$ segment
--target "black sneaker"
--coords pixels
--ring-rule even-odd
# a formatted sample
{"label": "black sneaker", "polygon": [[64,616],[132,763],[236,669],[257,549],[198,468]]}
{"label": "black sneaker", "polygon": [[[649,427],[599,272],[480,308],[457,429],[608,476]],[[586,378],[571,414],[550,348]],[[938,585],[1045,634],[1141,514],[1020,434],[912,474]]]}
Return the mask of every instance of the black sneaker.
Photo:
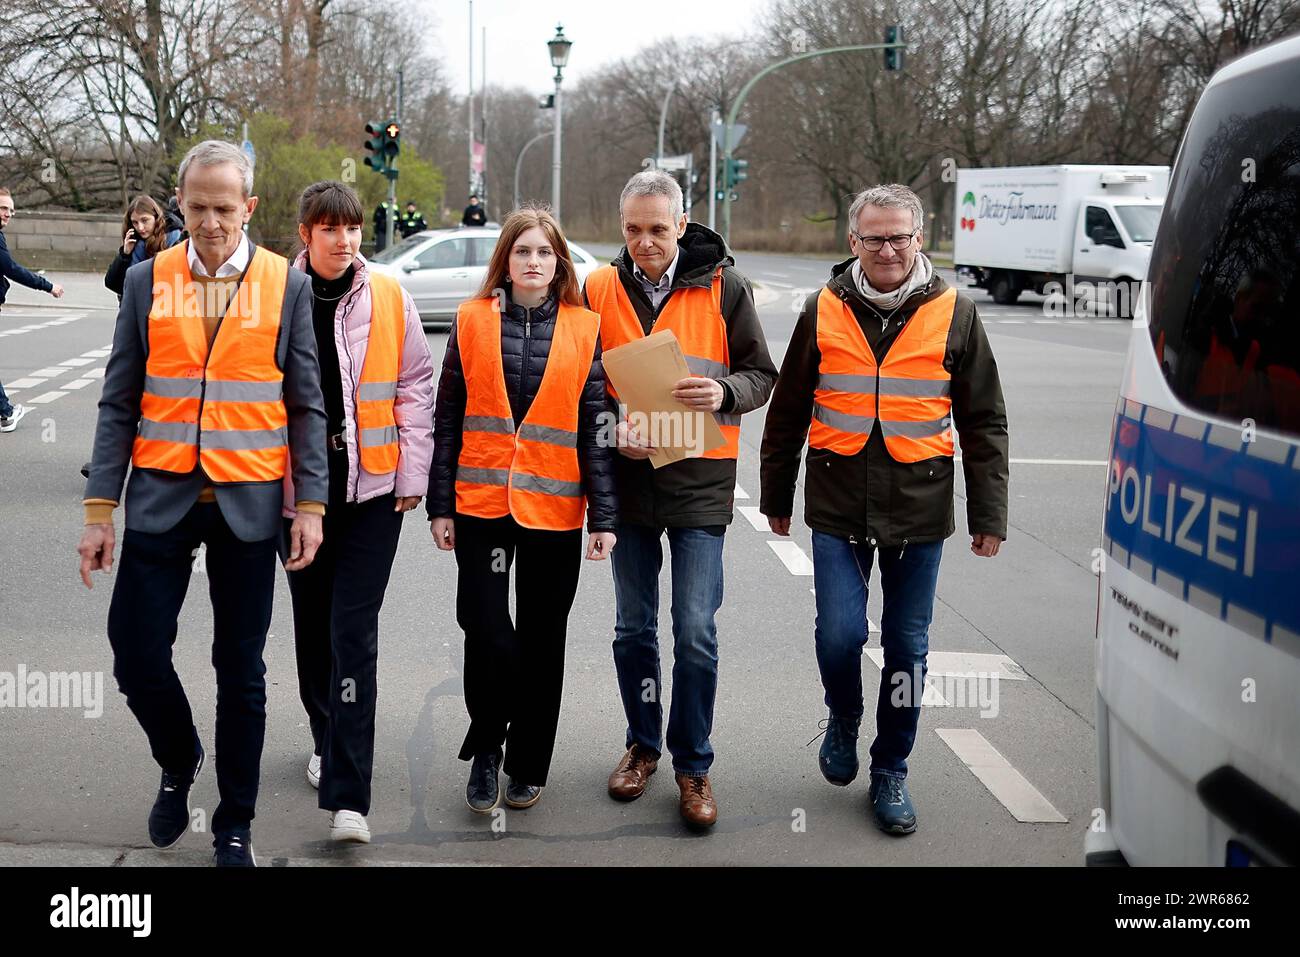
{"label": "black sneaker", "polygon": [[872,773],[869,794],[873,817],[877,826],[883,831],[890,834],[903,835],[913,833],[917,826],[916,817],[905,780],[891,775]]}
{"label": "black sneaker", "polygon": [[510,777],[505,795],[505,802],[508,807],[519,809],[531,807],[540,799],[542,788],[538,786],[523,784]]}
{"label": "black sneaker", "polygon": [[257,867],[251,840],[250,828],[243,828],[217,834],[214,840],[214,864],[219,867]]}
{"label": "black sneaker", "polygon": [[828,782],[837,786],[847,786],[856,778],[859,768],[857,749],[860,721],[838,717],[831,713],[826,722],[826,733],[819,752],[819,766],[823,776]]}
{"label": "black sneaker", "polygon": [[477,813],[486,814],[496,809],[500,802],[499,777],[501,758],[500,752],[491,752],[474,756],[469,781],[466,788],[466,802],[471,809]]}
{"label": "black sneaker", "polygon": [[163,770],[157,796],[149,817],[148,828],[151,841],[156,847],[165,848],[172,846],[184,835],[190,824],[189,792],[203,765],[205,755],[200,744],[200,753],[192,773],[185,775],[175,775]]}

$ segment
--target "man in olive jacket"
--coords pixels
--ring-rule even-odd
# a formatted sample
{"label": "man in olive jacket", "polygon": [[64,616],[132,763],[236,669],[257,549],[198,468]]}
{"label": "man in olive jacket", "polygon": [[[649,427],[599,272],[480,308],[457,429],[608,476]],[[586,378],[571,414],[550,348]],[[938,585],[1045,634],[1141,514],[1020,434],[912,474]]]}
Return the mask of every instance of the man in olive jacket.
{"label": "man in olive jacket", "polygon": [[858,774],[857,737],[864,708],[860,657],[867,638],[866,604],[869,573],[878,553],[884,597],[881,641],[884,658],[870,763],[870,796],[876,825],[889,834],[913,833],[917,822],[904,779],[919,720],[932,613],[943,541],[954,532],[952,427],[959,433],[967,493],[967,522],[975,555],[992,558],[1006,538],[1009,460],[1006,413],[995,360],[973,303],[938,278],[922,249],[920,198],[903,185],[883,185],[859,193],[849,210],[851,259],[835,266],[825,287],[808,298],[789,344],[767,417],[761,452],[761,509],[775,534],[788,535],[801,450],[808,439],[804,518],[812,530],[816,602],[815,647],[830,718],[818,758],[823,776],[832,784],[847,786]]}

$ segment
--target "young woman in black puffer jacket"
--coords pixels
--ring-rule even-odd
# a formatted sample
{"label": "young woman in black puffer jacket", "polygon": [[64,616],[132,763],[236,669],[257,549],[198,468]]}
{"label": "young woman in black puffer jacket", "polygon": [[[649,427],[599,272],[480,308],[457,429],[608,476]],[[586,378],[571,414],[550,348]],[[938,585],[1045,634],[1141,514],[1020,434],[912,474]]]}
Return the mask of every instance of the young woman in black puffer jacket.
{"label": "young woman in black puffer jacket", "polygon": [[[545,208],[523,207],[505,221],[480,294],[461,305],[447,345],[434,416],[434,456],[426,504],[438,548],[455,551],[458,568],[457,619],[466,636],[464,686],[470,726],[459,756],[473,762],[465,799],[473,811],[489,814],[500,803],[499,774],[502,764],[509,777],[504,799],[511,808],[531,807],[539,799],[552,758],[561,701],[567,620],[577,590],[584,509],[588,526],[587,559],[603,560],[614,546],[617,509],[613,471],[613,427],[607,407],[597,314],[586,309],[564,235]],[[509,569],[516,562],[516,621],[509,616]]]}

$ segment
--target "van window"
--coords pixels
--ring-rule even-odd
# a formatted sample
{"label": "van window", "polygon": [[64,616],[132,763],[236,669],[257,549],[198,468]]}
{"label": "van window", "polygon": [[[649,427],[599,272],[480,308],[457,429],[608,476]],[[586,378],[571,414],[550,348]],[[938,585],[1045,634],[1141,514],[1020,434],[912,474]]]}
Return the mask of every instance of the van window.
{"label": "van window", "polygon": [[1129,236],[1137,243],[1148,243],[1154,240],[1160,216],[1161,206],[1157,204],[1143,205],[1126,205],[1116,205],[1116,210]]}
{"label": "van window", "polygon": [[1294,61],[1242,75],[1207,92],[1187,131],[1151,260],[1150,337],[1162,370],[1171,390],[1187,405],[1242,425],[1247,421],[1300,436],[1300,272],[1297,268],[1300,232],[1300,64]]}
{"label": "van window", "polygon": [[1121,248],[1125,248],[1111,217],[1105,209],[1094,206],[1086,207],[1085,230],[1086,235],[1099,245],[1109,245]]}

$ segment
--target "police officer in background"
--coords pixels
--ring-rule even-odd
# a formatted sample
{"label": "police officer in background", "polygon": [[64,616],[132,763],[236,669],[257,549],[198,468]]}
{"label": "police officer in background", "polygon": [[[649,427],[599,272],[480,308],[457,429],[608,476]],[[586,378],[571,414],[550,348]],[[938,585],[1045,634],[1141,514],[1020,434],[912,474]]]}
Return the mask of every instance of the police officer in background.
{"label": "police officer in background", "polygon": [[398,223],[403,239],[422,231],[428,229],[425,219],[418,209],[414,200],[407,202],[405,211]]}
{"label": "police officer in background", "polygon": [[373,216],[375,240],[375,253],[383,251],[387,245],[387,226],[390,213],[394,218],[394,225],[401,229],[401,214],[395,203],[384,200],[375,208]]}

